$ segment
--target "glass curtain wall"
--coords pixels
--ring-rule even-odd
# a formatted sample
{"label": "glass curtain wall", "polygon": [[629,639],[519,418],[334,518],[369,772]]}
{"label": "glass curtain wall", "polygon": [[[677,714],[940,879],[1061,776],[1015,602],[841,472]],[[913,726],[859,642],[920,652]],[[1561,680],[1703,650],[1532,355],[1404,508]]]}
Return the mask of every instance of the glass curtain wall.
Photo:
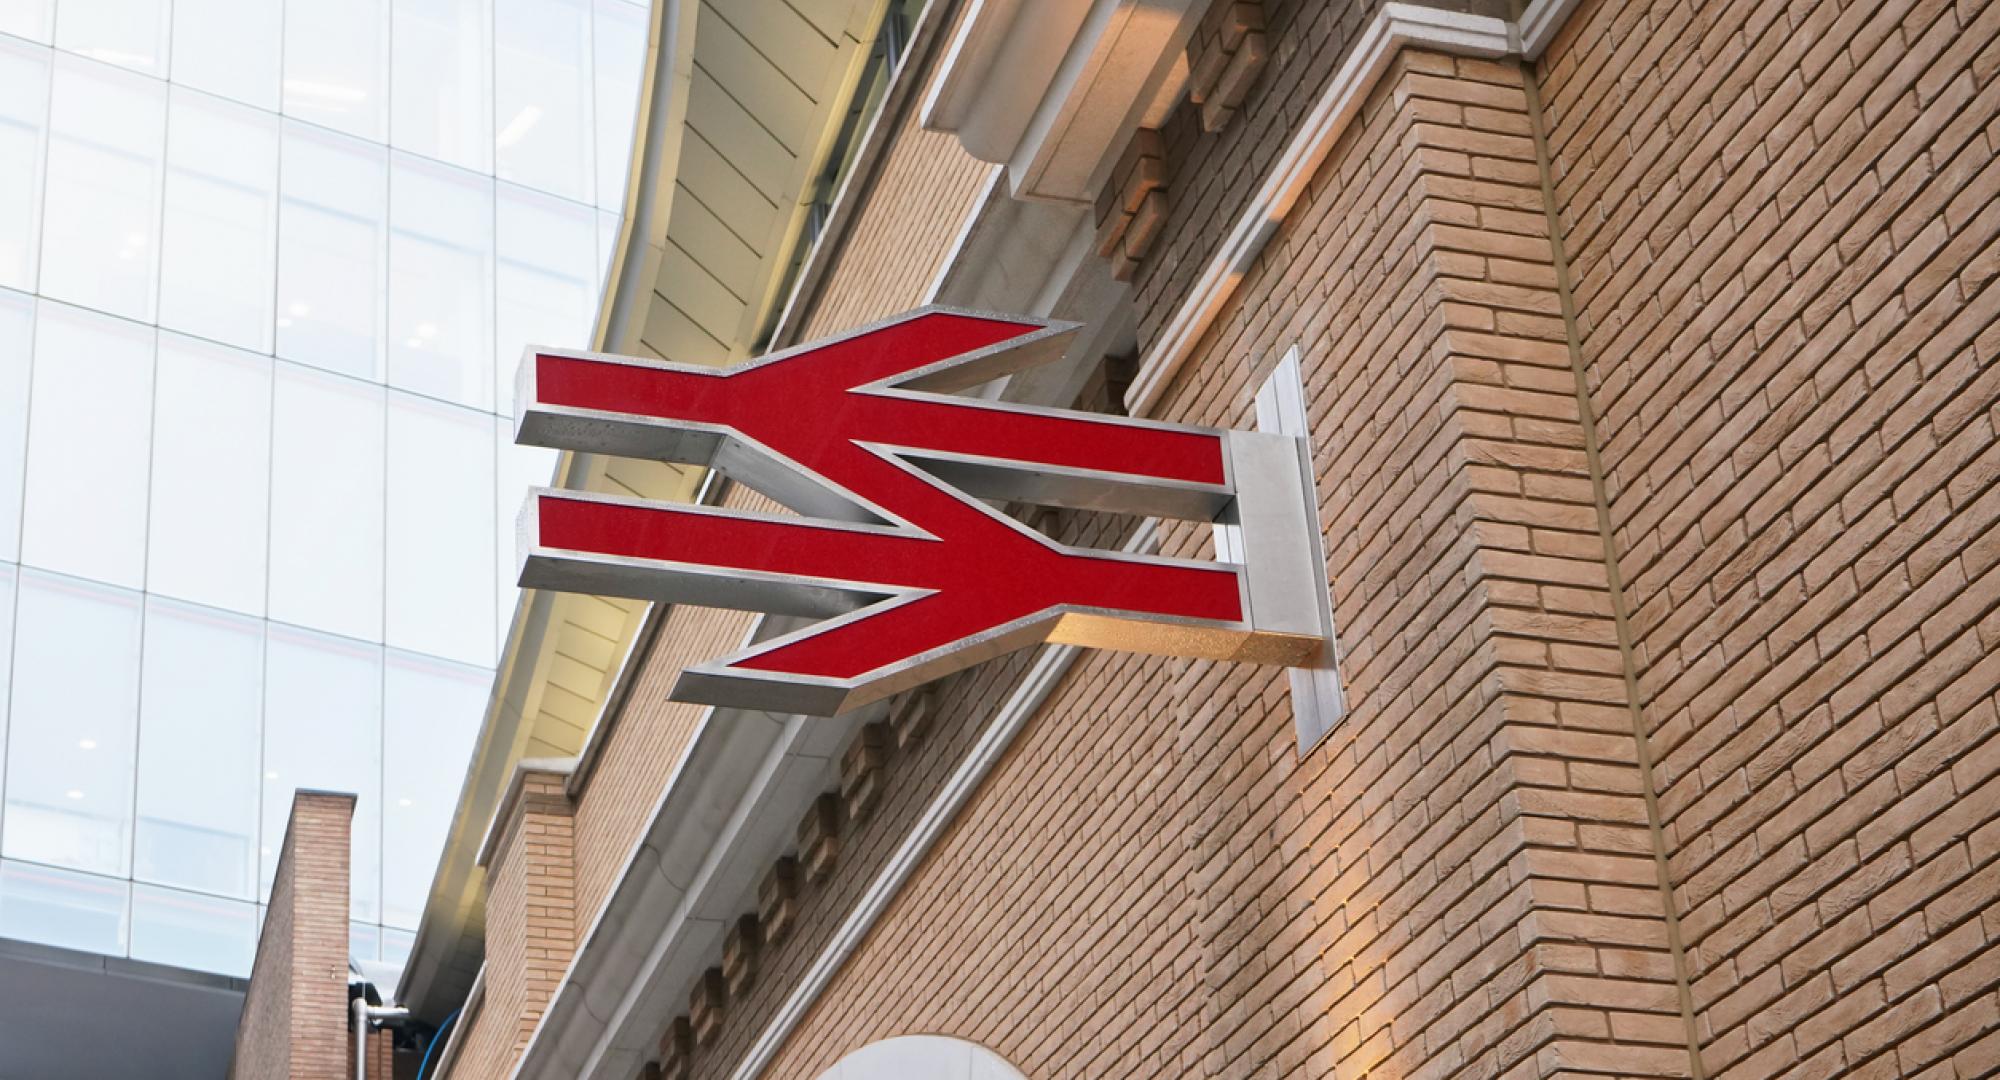
{"label": "glass curtain wall", "polygon": [[526,344],[587,345],[623,198],[649,12],[638,0],[0,0],[0,758],[0,936],[237,975],[247,974],[294,789],[355,792],[353,934],[357,956],[399,961],[416,926],[517,596],[511,580],[513,522],[525,486],[548,479],[554,454],[510,445],[513,373]]}

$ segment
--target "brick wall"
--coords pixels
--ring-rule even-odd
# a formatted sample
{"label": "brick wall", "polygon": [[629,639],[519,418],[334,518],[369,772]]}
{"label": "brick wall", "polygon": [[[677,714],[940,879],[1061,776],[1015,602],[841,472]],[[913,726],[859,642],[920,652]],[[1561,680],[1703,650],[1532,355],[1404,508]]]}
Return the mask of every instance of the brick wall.
{"label": "brick wall", "polygon": [[338,1080],[351,1074],[350,1017],[347,1006],[350,827],[355,802],[352,795],[301,791],[295,796],[238,1030],[230,1074],[236,1080],[286,1076],[296,1080]]}
{"label": "brick wall", "polygon": [[[797,341],[807,341],[896,314],[926,302],[931,283],[946,265],[960,229],[984,193],[996,167],[972,158],[951,134],[923,130],[919,118],[930,86],[916,86],[904,99],[901,115],[880,115],[875,122],[892,132],[872,175],[851,177],[844,198],[862,198],[849,227],[836,237],[839,255],[808,303]],[[960,4],[945,16],[951,23],[938,29],[938,46],[928,55],[932,59],[951,41],[971,5]],[[897,77],[937,78],[934,64],[927,70],[907,69]]]}
{"label": "brick wall", "polygon": [[452,1073],[459,1077],[506,1076],[529,1040],[573,956],[578,932],[575,902],[575,832],[572,805],[564,789],[569,773],[523,767],[510,800],[503,806],[485,868],[488,878],[484,1001],[466,1032]]}
{"label": "brick wall", "polygon": [[828,273],[799,338],[802,342],[905,311],[926,302],[929,286],[946,263],[959,230],[984,192],[994,166],[973,159],[951,134],[923,131],[918,122],[924,88],[910,95],[913,103],[895,123],[895,132],[853,225],[841,239],[841,258]]}
{"label": "brick wall", "polygon": [[[682,606],[669,611],[654,647],[641,663],[640,672],[590,775],[579,794],[575,823],[578,912],[593,913],[603,908],[705,711],[704,707],[672,701],[667,697],[683,668],[736,652],[752,624],[750,615]],[[731,487],[724,504],[735,508],[769,510],[774,505],[740,487]],[[588,932],[591,916],[584,916],[578,927],[579,935]]]}
{"label": "brick wall", "polygon": [[[1246,104],[1220,132],[1205,132],[1198,107],[1185,106],[1173,112],[1162,132],[1168,147],[1170,197],[1167,219],[1138,279],[1135,300],[1143,341],[1154,337],[1201,273],[1311,105],[1386,0],[1262,0],[1261,9],[1270,56]],[[1506,17],[1508,0],[1417,0],[1421,5]]]}
{"label": "brick wall", "polygon": [[1539,70],[1554,175],[1637,669],[1702,1052],[1709,1076],[1988,1075],[2000,1068],[2000,744],[1993,692],[2000,683],[2000,489],[2000,397],[1996,116],[2000,4],[1605,0],[1581,5]]}
{"label": "brick wall", "polygon": [[[1289,345],[1303,345],[1334,596],[1354,712],[1306,762],[1295,762],[1283,677],[1256,669],[1101,653],[1084,656],[807,1016],[769,1071],[807,1078],[866,1041],[916,1031],[946,1032],[990,1045],[1033,1076],[1172,1075],[1984,1075],[2000,1068],[2000,777],[2000,660],[2000,472],[1994,139],[1997,4],[1603,0],[1584,3],[1538,67],[1403,54],[1161,400],[1158,416],[1247,427],[1252,391]],[[1185,108],[1165,128],[1175,178],[1166,231],[1135,281],[1142,347],[1165,321],[1376,3],[1267,3],[1271,66],[1228,128],[1205,135]],[[693,1060],[694,1076],[726,1076],[955,767],[1029,661],[1018,655],[948,680],[933,734],[887,763],[881,805],[843,840],[835,874],[801,894],[795,925]],[[807,322],[816,335],[920,300],[985,173],[906,121]],[[735,649],[747,619],[675,611],[576,811],[579,909],[600,907],[699,713],[664,701],[680,666]],[[1169,552],[1200,552],[1202,529],[1168,529]]]}
{"label": "brick wall", "polygon": [[[1098,653],[1081,660],[773,1063],[770,1075],[811,1077],[852,1048],[910,1031],[946,1031],[991,1046],[1032,1076],[1438,1074],[1454,1071],[1684,1076],[1689,1062],[1598,528],[1520,67],[1405,53],[1164,401],[1165,418],[1248,426],[1253,389],[1292,342],[1302,343],[1353,714],[1303,766],[1295,763],[1283,676],[1259,669]],[[723,1076],[964,752],[1021,667],[1019,657],[952,681],[934,742],[890,766],[884,808],[849,841],[837,877],[804,900],[798,933],[766,959],[767,977],[731,1014],[713,1052],[696,1054],[696,1076]],[[1170,529],[1169,551],[1196,555],[1204,530]]]}

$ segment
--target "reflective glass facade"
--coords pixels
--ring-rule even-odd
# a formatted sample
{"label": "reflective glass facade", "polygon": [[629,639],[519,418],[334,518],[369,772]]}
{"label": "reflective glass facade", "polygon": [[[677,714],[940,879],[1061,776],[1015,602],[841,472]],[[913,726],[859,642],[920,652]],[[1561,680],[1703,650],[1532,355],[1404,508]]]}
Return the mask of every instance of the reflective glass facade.
{"label": "reflective glass facade", "polygon": [[0,812],[0,936],[246,975],[293,790],[305,786],[356,793],[353,915],[357,956],[399,959],[416,925],[517,596],[510,583],[514,517],[525,486],[547,479],[554,455],[510,445],[511,379],[525,344],[586,345],[621,205],[646,36],[647,8],[623,0],[0,0]]}

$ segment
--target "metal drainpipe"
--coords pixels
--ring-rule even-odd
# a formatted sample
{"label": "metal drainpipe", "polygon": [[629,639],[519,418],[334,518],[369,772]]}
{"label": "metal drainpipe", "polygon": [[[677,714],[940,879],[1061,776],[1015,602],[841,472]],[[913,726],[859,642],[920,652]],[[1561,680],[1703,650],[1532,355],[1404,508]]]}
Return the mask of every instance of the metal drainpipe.
{"label": "metal drainpipe", "polygon": [[399,1021],[408,1019],[409,1013],[406,1008],[372,1007],[367,1004],[366,995],[354,997],[351,1005],[356,1045],[354,1076],[355,1080],[367,1080],[367,1042],[368,1024],[372,1021]]}

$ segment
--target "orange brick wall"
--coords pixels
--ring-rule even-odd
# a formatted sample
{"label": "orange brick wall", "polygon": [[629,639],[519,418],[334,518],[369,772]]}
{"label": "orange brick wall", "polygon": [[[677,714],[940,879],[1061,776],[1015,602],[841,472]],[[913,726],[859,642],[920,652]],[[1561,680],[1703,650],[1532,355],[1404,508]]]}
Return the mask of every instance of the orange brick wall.
{"label": "orange brick wall", "polygon": [[[1142,342],[1153,337],[1197,279],[1276,160],[1304,112],[1332,78],[1339,63],[1388,0],[1260,0],[1271,57],[1243,109],[1220,132],[1204,133],[1197,108],[1178,108],[1162,128],[1172,166],[1168,178],[1168,214],[1160,236],[1148,253],[1146,267],[1134,282]],[[1505,18],[1510,0],[1418,0],[1426,6],[1460,10]]]}
{"label": "orange brick wall", "polygon": [[[1293,342],[1303,345],[1353,714],[1303,765],[1296,762],[1283,676],[1253,668],[1092,653],[1082,659],[787,1045],[770,1075],[809,1077],[868,1040],[915,1031],[949,1032],[991,1046],[1032,1076],[1318,1075],[1340,1072],[1685,1075],[1689,1062],[1579,420],[1519,67],[1405,53],[1159,410],[1166,418],[1248,426],[1253,389]],[[696,1054],[696,1076],[722,1076],[962,754],[1020,668],[1020,659],[954,681],[935,743],[891,765],[889,800],[855,837],[836,879],[808,898],[800,927],[710,1052]],[[1172,529],[1169,550],[1197,553],[1203,530]]]}
{"label": "orange brick wall", "polygon": [[[984,193],[994,166],[973,159],[951,134],[924,131],[918,121],[927,89],[919,86],[901,118],[884,117],[880,123],[894,123],[894,132],[851,227],[840,239],[840,258],[825,277],[799,337],[809,340],[905,311],[928,301],[927,291],[947,261],[960,229]],[[944,28],[945,41],[953,30]]]}
{"label": "orange brick wall", "polygon": [[1601,0],[1577,10],[1539,71],[1561,218],[1632,637],[1704,1062],[1710,1076],[1831,1075],[1980,1076],[2000,1069],[2000,744],[1993,692],[2000,683],[2000,489],[2000,388],[1996,131],[2000,4]]}
{"label": "orange brick wall", "polygon": [[[1249,427],[1253,390],[1289,346],[1302,345],[1343,664],[1355,711],[1307,761],[1296,761],[1283,676],[1255,669],[1101,653],[1084,656],[794,1033],[770,1074],[811,1078],[852,1048],[894,1034],[943,1031],[989,1045],[1033,1076],[1182,1075],[1986,1075],[2000,1068],[2000,744],[1993,691],[2000,682],[2000,477],[1995,106],[2000,4],[1586,0],[1538,66],[1403,53],[1154,411],[1164,418]],[[1170,219],[1134,283],[1142,348],[1158,332],[1377,3],[1267,3],[1272,64],[1228,129],[1202,136],[1184,107],[1168,124]],[[695,1076],[726,1076],[957,765],[1029,662],[1018,655],[949,680],[935,731],[888,763],[881,806],[846,836],[833,878],[805,888],[796,924],[693,1062]],[[907,116],[805,322],[811,337],[919,302],[989,174],[947,138],[915,131]],[[681,666],[735,650],[747,617],[681,609],[671,614],[575,811],[579,933],[608,894],[701,712],[664,698]],[[1201,552],[1203,529],[1168,529],[1169,552]]]}
{"label": "orange brick wall", "polygon": [[297,1080],[336,1080],[351,1075],[351,1020],[347,1005],[350,826],[355,800],[350,795],[301,791],[295,796],[235,1042],[231,1076],[237,1080],[284,1076]]}
{"label": "orange brick wall", "polygon": [[[667,699],[682,668],[736,652],[752,624],[750,615],[678,606],[669,612],[654,649],[644,658],[640,672],[592,773],[582,787],[576,811],[576,860],[578,912],[593,913],[601,909],[649,821],[657,802],[704,713],[704,708]],[[739,487],[732,487],[724,505],[769,511],[773,504]],[[587,933],[592,916],[585,914],[577,926],[579,935]]]}
{"label": "orange brick wall", "polygon": [[[575,811],[575,881],[579,936],[584,934],[614,888],[662,792],[704,713],[704,708],[672,701],[668,695],[683,668],[737,651],[753,623],[747,614],[680,607],[668,612],[655,649],[639,660],[641,670],[592,773],[583,784]],[[843,239],[843,258],[829,276],[802,337],[808,339],[905,310],[926,301],[926,289],[944,263],[957,230],[984,189],[989,167],[969,157],[953,137],[924,132],[916,126],[914,108],[901,122],[894,142],[885,150],[872,190],[878,194],[858,215]],[[763,512],[785,512],[769,500],[734,485],[724,494],[724,506]],[[501,1037],[484,1031],[503,1013],[488,1007],[467,1031],[468,1045]],[[489,901],[488,953],[510,930],[493,927],[495,905]]]}
{"label": "orange brick wall", "polygon": [[464,1077],[496,1077],[506,1075],[527,1043],[574,954],[576,939],[573,812],[565,790],[568,773],[526,770],[520,778],[518,797],[504,808],[510,817],[496,825],[496,840],[486,868],[489,882],[484,1000],[464,1034],[452,1073]]}

